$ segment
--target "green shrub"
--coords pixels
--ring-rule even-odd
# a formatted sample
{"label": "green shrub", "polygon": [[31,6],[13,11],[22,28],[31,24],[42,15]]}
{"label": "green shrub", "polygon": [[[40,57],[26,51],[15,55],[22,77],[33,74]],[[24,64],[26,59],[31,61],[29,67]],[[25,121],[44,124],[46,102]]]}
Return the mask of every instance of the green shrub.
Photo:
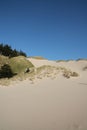
{"label": "green shrub", "polygon": [[9,78],[13,76],[14,75],[11,69],[11,67],[7,64],[6,64],[2,66],[0,70],[0,78]]}
{"label": "green shrub", "polygon": [[26,72],[24,71],[28,68],[30,68],[34,67],[32,63],[29,61],[23,56],[20,56],[11,58],[10,57],[9,64],[10,65],[13,72],[19,74],[17,73]]}

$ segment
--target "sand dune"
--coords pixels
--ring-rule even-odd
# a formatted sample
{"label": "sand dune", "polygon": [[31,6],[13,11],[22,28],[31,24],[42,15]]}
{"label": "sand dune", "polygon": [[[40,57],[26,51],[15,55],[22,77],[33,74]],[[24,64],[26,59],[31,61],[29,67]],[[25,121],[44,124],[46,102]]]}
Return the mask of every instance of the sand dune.
{"label": "sand dune", "polygon": [[54,79],[47,77],[41,78],[43,79],[37,78],[35,79],[34,84],[31,84],[31,83],[28,77],[26,80],[25,80],[11,85],[7,87],[5,86],[1,86],[0,89],[0,130],[87,130],[87,71],[86,67],[87,65],[87,61],[77,61],[59,62],[44,60],[39,60],[31,58],[28,58],[34,65],[36,68],[44,65],[48,65],[57,67],[61,66],[76,72],[80,74],[78,77],[71,77],[68,79],[63,76],[62,76],[60,72]]}

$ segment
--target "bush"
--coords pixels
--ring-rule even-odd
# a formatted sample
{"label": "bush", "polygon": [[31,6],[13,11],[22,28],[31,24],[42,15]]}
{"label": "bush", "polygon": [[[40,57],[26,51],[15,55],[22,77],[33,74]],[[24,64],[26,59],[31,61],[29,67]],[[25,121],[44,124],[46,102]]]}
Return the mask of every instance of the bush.
{"label": "bush", "polygon": [[78,73],[69,71],[64,71],[63,76],[67,78],[74,77],[78,77],[79,76]]}
{"label": "bush", "polygon": [[27,57],[26,53],[21,50],[20,49],[19,56],[22,56]]}
{"label": "bush", "polygon": [[18,74],[24,72],[25,72],[25,71],[28,67],[29,69],[33,67],[34,67],[32,63],[23,56],[19,56],[11,58],[10,57],[9,64],[10,65],[13,72]]}
{"label": "bush", "polygon": [[86,65],[83,69],[83,71],[87,70],[87,66]]}
{"label": "bush", "polygon": [[63,76],[67,78],[70,78],[71,74],[72,73],[68,71],[64,71]]}
{"label": "bush", "polygon": [[2,66],[0,70],[0,78],[9,78],[13,76],[14,75],[9,65],[7,64],[6,64]]}
{"label": "bush", "polygon": [[78,73],[74,72],[72,72],[71,76],[74,77],[78,77],[79,76]]}

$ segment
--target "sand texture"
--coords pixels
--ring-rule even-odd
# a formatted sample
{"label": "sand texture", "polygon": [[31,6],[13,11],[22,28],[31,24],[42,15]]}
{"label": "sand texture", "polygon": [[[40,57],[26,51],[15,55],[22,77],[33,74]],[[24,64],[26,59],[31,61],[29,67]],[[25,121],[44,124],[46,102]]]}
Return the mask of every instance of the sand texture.
{"label": "sand texture", "polygon": [[[30,78],[25,79],[27,80],[12,83],[8,86],[4,86],[0,85],[0,130],[87,130],[87,61],[83,60],[77,61],[66,61],[68,62],[63,61],[59,62],[45,60],[40,60],[32,58],[28,58],[28,60],[32,62],[34,65],[37,72],[37,67],[45,66],[43,65],[54,67],[49,70],[51,71],[46,73],[46,69],[42,71],[38,74],[39,75],[35,74],[34,81],[30,80]],[[60,67],[59,66],[63,68],[67,68],[67,69],[77,73],[80,74],[76,77],[65,78],[62,74],[62,72],[58,70],[58,73],[56,67]]]}

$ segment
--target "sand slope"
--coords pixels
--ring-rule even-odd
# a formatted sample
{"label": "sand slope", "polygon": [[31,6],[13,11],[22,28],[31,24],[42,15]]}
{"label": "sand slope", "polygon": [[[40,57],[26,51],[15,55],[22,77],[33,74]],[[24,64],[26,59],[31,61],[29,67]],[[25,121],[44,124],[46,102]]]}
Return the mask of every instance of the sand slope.
{"label": "sand slope", "polygon": [[25,80],[16,84],[12,84],[8,87],[0,87],[0,130],[87,130],[87,70],[83,71],[83,67],[87,66],[87,61],[78,61],[60,62],[56,63],[55,61],[39,60],[34,59],[30,58],[32,59],[27,59],[29,60],[36,66],[34,67],[39,67],[43,65],[59,66],[63,66],[68,68],[79,73],[79,77],[73,77],[69,79],[64,78],[62,75],[59,75],[53,80],[49,78],[45,78],[41,80],[34,80],[37,82],[32,85],[28,79]]}

